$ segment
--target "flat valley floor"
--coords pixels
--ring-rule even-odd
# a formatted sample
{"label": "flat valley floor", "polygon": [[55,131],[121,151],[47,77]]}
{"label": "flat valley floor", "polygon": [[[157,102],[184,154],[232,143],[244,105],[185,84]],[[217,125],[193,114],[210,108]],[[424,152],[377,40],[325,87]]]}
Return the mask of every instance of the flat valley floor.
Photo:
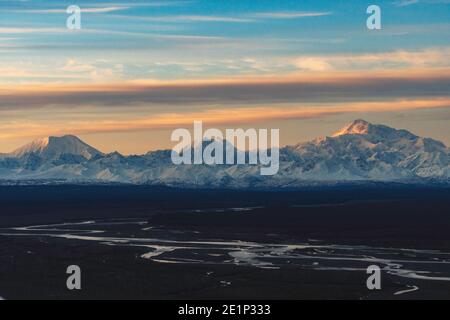
{"label": "flat valley floor", "polygon": [[[143,186],[0,186],[0,297],[7,299],[313,299],[450,299],[450,189],[442,186],[430,186],[374,185],[327,187],[278,192],[262,191],[190,190]],[[82,271],[82,290],[70,292],[66,286],[68,265],[79,265]],[[366,288],[367,268],[370,264],[381,267],[381,290],[371,291]]]}

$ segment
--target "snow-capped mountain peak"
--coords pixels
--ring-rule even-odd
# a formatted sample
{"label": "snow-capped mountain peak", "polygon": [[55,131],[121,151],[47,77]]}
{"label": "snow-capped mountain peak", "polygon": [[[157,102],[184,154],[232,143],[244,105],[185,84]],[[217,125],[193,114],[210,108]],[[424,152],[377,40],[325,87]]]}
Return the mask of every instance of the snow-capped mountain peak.
{"label": "snow-capped mountain peak", "polygon": [[343,128],[332,135],[334,137],[345,135],[363,134],[367,134],[371,131],[370,130],[373,125],[370,123],[364,120],[360,119],[358,119],[347,125],[343,127]]}
{"label": "snow-capped mountain peak", "polygon": [[393,142],[401,142],[401,141],[409,143],[411,141],[416,140],[421,138],[406,130],[401,129],[397,129],[387,126],[379,124],[373,124],[368,122],[364,120],[358,119],[349,124],[345,126],[340,130],[332,135],[332,138],[345,140],[350,139],[364,139],[369,141],[372,143],[388,143],[388,141]]}
{"label": "snow-capped mountain peak", "polygon": [[18,149],[11,153],[11,156],[20,157],[32,154],[38,155],[46,159],[57,159],[64,154],[81,156],[87,159],[90,159],[97,155],[103,155],[103,153],[85,143],[77,137],[72,135],[67,135],[59,137],[52,136],[36,140]]}

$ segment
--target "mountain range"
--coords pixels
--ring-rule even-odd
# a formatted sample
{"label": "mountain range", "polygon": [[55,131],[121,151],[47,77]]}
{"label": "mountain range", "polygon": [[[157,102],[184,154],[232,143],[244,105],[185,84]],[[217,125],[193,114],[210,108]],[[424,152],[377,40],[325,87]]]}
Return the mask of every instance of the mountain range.
{"label": "mountain range", "polygon": [[343,182],[363,182],[367,181],[386,182],[436,181],[450,183],[450,149],[441,142],[428,138],[419,137],[405,130],[399,130],[383,125],[375,125],[363,120],[355,120],[331,136],[317,138],[311,141],[281,148],[280,153],[280,168],[278,174],[271,176],[261,176],[259,165],[173,165],[171,159],[171,150],[153,151],[146,154],[125,156],[117,152],[106,154],[90,146],[75,136],[50,137],[34,141],[10,153],[0,155],[0,180],[2,184],[26,183],[31,184],[54,183],[117,183],[163,185],[180,187],[245,188],[253,187],[270,188],[283,188],[296,187],[311,184],[333,184]]}

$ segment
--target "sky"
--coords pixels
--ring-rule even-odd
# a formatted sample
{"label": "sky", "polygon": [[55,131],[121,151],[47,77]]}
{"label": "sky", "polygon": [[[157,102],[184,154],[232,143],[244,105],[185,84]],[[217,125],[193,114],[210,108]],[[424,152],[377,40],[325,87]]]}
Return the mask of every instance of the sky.
{"label": "sky", "polygon": [[[171,148],[170,133],[177,128],[192,128],[194,119],[204,121],[205,127],[230,128],[280,128],[281,145],[293,144],[333,133],[349,122],[359,118],[409,130],[416,134],[438,139],[450,146],[450,0],[374,0],[368,1],[310,0],[250,0],[92,1],[30,0],[10,1],[0,0],[0,153],[9,152],[34,139],[52,135],[74,134],[104,152],[118,151],[125,154],[139,154],[156,149]],[[71,4],[81,7],[81,30],[71,30],[66,27],[67,9]],[[368,6],[373,4],[381,8],[381,30],[369,30],[366,25]]]}

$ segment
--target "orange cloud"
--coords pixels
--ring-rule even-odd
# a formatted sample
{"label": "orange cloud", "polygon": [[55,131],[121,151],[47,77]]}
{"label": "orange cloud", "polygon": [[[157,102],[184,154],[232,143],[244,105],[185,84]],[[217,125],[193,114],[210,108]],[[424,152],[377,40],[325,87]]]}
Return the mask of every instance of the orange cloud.
{"label": "orange cloud", "polygon": [[444,97],[440,98],[415,100],[395,100],[375,102],[361,102],[341,104],[303,105],[302,106],[280,107],[234,108],[222,108],[206,110],[202,112],[165,113],[156,114],[150,117],[143,117],[132,119],[121,119],[113,118],[105,120],[68,121],[64,122],[48,121],[23,121],[0,124],[0,139],[4,139],[69,134],[81,134],[115,132],[127,132],[157,129],[169,129],[181,127],[190,128],[195,120],[202,120],[207,126],[215,126],[228,125],[233,127],[277,120],[317,118],[329,115],[357,112],[364,112],[368,113],[377,112],[414,110],[421,109],[450,108],[450,98]]}
{"label": "orange cloud", "polygon": [[325,55],[301,56],[292,60],[293,65],[302,70],[311,71],[353,70],[369,70],[374,69],[378,70],[389,69],[393,70],[397,69],[414,68],[449,68],[450,47],[444,47],[442,48],[430,48],[419,51],[413,51],[399,50],[390,52],[355,54],[346,55],[346,54]]}
{"label": "orange cloud", "polygon": [[398,99],[403,98],[416,99],[433,96],[447,96],[450,83],[450,69],[427,69],[363,72],[345,72],[299,73],[282,76],[268,76],[262,77],[248,76],[214,79],[171,81],[141,80],[114,84],[67,85],[61,84],[20,86],[22,87],[0,86],[0,110],[13,110],[51,107],[60,109],[85,107],[98,108],[110,107],[119,108],[128,108],[132,106],[143,106],[149,108],[156,105],[181,107],[188,105],[201,106],[216,105],[236,105],[234,106],[291,103],[320,103],[331,102],[335,103],[361,101]]}

